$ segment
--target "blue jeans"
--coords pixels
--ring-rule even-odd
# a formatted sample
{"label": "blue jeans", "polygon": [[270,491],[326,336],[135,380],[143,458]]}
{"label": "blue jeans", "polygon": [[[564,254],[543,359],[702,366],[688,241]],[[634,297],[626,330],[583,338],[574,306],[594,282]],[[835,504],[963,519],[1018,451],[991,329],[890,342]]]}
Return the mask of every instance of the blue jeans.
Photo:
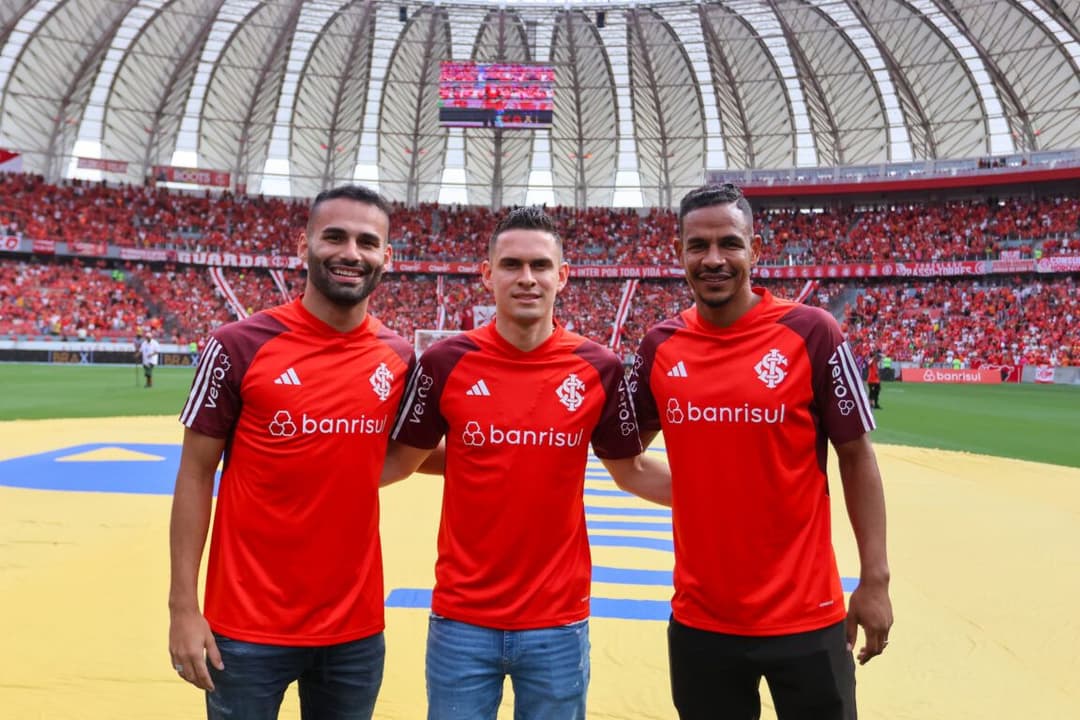
{"label": "blue jeans", "polygon": [[432,613],[427,642],[426,673],[429,720],[494,720],[501,702],[505,675],[510,674],[515,699],[514,720],[584,720],[590,672],[588,620],[558,627],[516,631],[496,630],[454,621]]}
{"label": "blue jeans", "polygon": [[293,647],[242,642],[214,634],[225,668],[222,672],[207,663],[216,690],[206,693],[207,720],[276,720],[287,687],[294,681],[298,682],[301,716],[305,720],[370,720],[382,681],[385,651],[384,635],[380,633],[357,641],[321,647]]}

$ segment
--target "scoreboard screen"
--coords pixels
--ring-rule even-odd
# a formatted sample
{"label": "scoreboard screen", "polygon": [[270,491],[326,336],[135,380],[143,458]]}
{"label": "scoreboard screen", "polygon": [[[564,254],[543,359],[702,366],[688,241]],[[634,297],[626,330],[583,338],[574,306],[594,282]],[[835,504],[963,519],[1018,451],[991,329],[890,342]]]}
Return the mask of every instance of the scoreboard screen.
{"label": "scoreboard screen", "polygon": [[546,65],[507,63],[488,63],[443,61],[440,65],[439,100],[439,117],[441,125],[447,127],[483,127],[513,129],[546,128],[552,124],[554,97],[554,68]]}

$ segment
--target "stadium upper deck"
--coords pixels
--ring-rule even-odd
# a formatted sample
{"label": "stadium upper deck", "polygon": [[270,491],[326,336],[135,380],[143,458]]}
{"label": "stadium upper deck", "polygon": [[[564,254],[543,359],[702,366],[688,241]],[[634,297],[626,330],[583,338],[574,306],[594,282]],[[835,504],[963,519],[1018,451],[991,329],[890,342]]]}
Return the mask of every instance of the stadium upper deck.
{"label": "stadium upper deck", "polygon": [[[1052,165],[1080,147],[1080,0],[1005,0],[750,0],[496,3],[465,0],[335,3],[258,0],[122,3],[101,0],[47,0],[7,4],[0,13],[0,146],[18,154],[9,160],[54,182],[75,175],[141,184],[146,177],[202,182],[235,190],[310,197],[322,188],[360,179],[410,207],[437,202],[497,207],[536,202],[571,207],[669,207],[713,173],[733,173],[742,181],[778,184],[777,171],[808,185],[825,173],[850,178],[881,167],[948,175],[980,161]],[[553,67],[554,111],[549,129],[443,128],[438,117],[440,62],[495,61]]]}
{"label": "stadium upper deck", "polygon": [[[306,202],[254,196],[187,194],[149,186],[114,187],[81,181],[53,185],[34,175],[0,175],[0,234],[29,241],[26,251],[55,253],[55,242],[79,249],[75,255],[107,256],[110,247],[294,256],[297,235],[307,221]],[[1003,250],[1024,257],[1080,253],[1080,196],[1053,195],[1032,199],[970,200],[930,203],[895,203],[880,199],[878,205],[809,212],[782,208],[759,212],[756,229],[765,238],[762,263],[777,265],[815,265],[866,262],[981,260],[1000,257]],[[564,233],[568,260],[581,265],[674,266],[672,243],[677,233],[676,214],[666,210],[646,211],[556,207],[551,209]],[[410,209],[397,205],[391,220],[391,238],[398,260],[474,262],[482,258],[499,213],[484,208],[428,205]]]}

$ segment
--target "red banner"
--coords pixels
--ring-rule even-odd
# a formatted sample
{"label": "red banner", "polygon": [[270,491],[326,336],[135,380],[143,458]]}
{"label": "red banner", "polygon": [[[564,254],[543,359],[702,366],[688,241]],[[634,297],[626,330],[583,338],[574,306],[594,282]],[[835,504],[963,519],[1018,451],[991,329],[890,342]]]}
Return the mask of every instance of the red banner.
{"label": "red banner", "polygon": [[[597,265],[570,265],[570,277],[616,279],[669,278],[679,278],[683,276],[683,269],[678,267]],[[415,261],[394,260],[387,272],[418,274],[479,274],[481,264],[477,262],[451,262]]]}
{"label": "red banner", "polygon": [[301,261],[297,256],[269,255],[255,255],[234,253],[198,252],[179,250],[174,253],[176,262],[183,264],[206,266],[294,269],[301,267]]}
{"label": "red banner", "polygon": [[106,242],[72,241],[68,243],[68,249],[69,253],[76,255],[95,257],[102,257],[107,255],[108,247]]}
{"label": "red banner", "polygon": [[[929,278],[961,275],[979,276],[997,273],[1053,273],[1080,272],[1080,255],[1043,258],[1039,260],[1025,259],[915,263],[862,263],[839,265],[761,266],[754,269],[755,278],[762,281],[795,279],[800,280],[886,278]],[[294,256],[257,255],[130,248],[117,248],[121,259],[213,266],[297,269],[303,264]],[[664,279],[683,278],[684,270],[677,266],[577,265],[571,265],[570,277],[602,279]],[[480,271],[481,262],[410,261],[396,259],[387,268],[387,272],[407,274],[448,274],[477,275]],[[109,248],[103,243],[69,243],[71,253],[89,256],[106,256]],[[14,236],[0,236],[0,251],[17,252],[20,246],[19,238]],[[55,240],[34,240],[33,253],[55,253]]]}
{"label": "red banner", "polygon": [[1080,255],[1072,256],[1058,256],[1043,258],[1036,262],[1036,268],[1037,272],[1045,273],[1062,272],[1076,272],[1080,271]]}
{"label": "red banner", "polygon": [[[1031,258],[1023,259],[1006,259],[975,261],[947,261],[916,263],[908,262],[886,263],[861,263],[837,265],[757,266],[754,271],[756,277],[763,280],[774,279],[837,279],[875,277],[909,277],[980,276],[998,273],[1003,274],[1036,272],[1045,273],[1080,272],[1080,255],[1043,258],[1037,261]],[[670,268],[661,268],[664,277],[680,276],[682,271],[676,267],[674,275],[670,274]]]}
{"label": "red banner", "polygon": [[125,161],[109,160],[96,158],[78,157],[77,162],[77,167],[81,169],[98,170],[110,173],[125,174],[127,171],[129,163]]}
{"label": "red banner", "polygon": [[119,249],[119,257],[124,260],[131,260],[159,262],[171,262],[176,260],[176,252],[169,250],[148,249],[140,248],[127,248],[123,247]]}
{"label": "red banner", "polygon": [[215,170],[169,166],[153,166],[151,171],[153,180],[157,182],[172,182],[193,184],[217,187],[229,187],[231,180],[229,172]]}
{"label": "red banner", "polygon": [[1021,368],[1011,365],[985,364],[980,366],[981,368],[993,371],[997,371],[1001,373],[1003,383],[1012,383],[1019,384],[1021,381]]}
{"label": "red banner", "polygon": [[990,268],[990,272],[997,273],[1021,273],[1032,272],[1036,270],[1036,261],[1032,258],[1023,259],[1017,258],[1013,259],[1002,258],[989,261]]}
{"label": "red banner", "polygon": [[902,382],[925,383],[953,383],[976,384],[1000,384],[1002,380],[1001,371],[984,368],[974,369],[924,368],[902,368],[901,377]]}

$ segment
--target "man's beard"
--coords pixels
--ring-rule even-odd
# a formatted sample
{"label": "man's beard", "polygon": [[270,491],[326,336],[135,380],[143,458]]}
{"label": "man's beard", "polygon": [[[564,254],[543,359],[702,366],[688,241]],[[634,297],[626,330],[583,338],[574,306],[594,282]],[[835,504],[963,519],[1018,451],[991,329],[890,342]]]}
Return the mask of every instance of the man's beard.
{"label": "man's beard", "polygon": [[[330,302],[341,307],[352,307],[366,300],[376,288],[381,280],[384,270],[382,266],[374,267],[367,263],[362,263],[348,267],[365,273],[361,284],[354,286],[343,285],[335,282],[331,277],[325,265],[318,263],[313,263],[309,257],[309,272],[312,283]],[[314,273],[311,268],[318,268]]]}

